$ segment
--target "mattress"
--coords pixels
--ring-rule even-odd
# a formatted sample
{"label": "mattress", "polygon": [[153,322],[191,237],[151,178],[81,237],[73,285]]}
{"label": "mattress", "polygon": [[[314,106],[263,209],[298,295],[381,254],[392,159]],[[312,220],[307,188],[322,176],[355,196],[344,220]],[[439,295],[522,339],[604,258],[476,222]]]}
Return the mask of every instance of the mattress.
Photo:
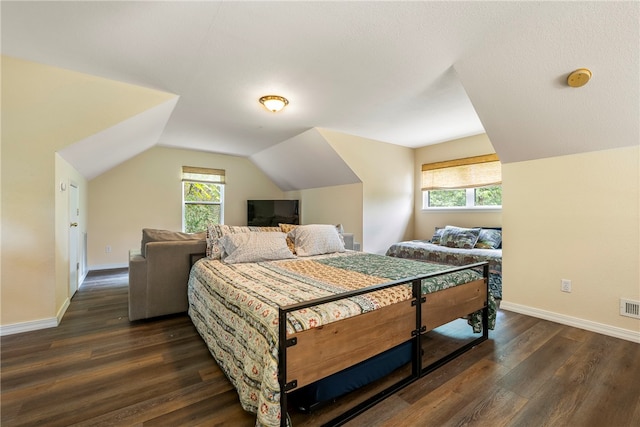
{"label": "mattress", "polygon": [[470,249],[452,248],[431,243],[427,240],[412,240],[395,243],[387,250],[386,255],[394,257],[412,259],[434,263],[461,266],[479,262],[487,261],[489,265],[489,288],[494,297],[500,299],[502,298],[502,249],[482,249],[476,248]]}

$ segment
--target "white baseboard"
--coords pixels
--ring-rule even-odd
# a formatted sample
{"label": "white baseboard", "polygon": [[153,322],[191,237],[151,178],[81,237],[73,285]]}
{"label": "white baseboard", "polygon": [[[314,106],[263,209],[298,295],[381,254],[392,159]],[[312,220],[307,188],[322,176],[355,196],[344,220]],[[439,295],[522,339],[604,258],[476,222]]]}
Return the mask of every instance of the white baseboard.
{"label": "white baseboard", "polygon": [[69,298],[66,298],[63,304],[59,310],[55,318],[48,318],[23,322],[7,325],[0,325],[0,336],[10,335],[20,333],[56,327],[58,326],[70,304]]}
{"label": "white baseboard", "polygon": [[59,309],[56,317],[57,321],[57,322],[56,326],[60,324],[61,320],[70,304],[70,299],[66,298],[63,304],[60,309]]}
{"label": "white baseboard", "polygon": [[45,318],[47,319],[42,319],[0,326],[0,336],[10,335],[20,333],[33,331],[48,328],[57,327],[59,322],[58,322],[57,318]]}
{"label": "white baseboard", "polygon": [[640,343],[640,331],[634,331],[574,317],[560,314],[544,310],[526,306],[502,300],[500,304],[501,309],[535,317],[570,326],[602,334],[638,343]]}
{"label": "white baseboard", "polygon": [[128,268],[128,263],[115,263],[113,264],[105,264],[89,266],[88,269],[89,271],[106,270],[124,268]]}

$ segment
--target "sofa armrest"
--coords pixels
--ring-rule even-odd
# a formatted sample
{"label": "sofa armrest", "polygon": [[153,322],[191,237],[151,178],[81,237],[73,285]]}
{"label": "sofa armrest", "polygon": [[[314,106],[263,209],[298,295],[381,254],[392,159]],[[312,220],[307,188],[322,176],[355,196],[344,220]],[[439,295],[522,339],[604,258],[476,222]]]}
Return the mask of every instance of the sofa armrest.
{"label": "sofa armrest", "polygon": [[141,254],[141,250],[130,250],[129,253],[129,304],[128,313],[130,321],[141,319],[146,317],[147,301],[146,297],[147,293],[147,260]]}
{"label": "sofa armrest", "polygon": [[187,284],[191,267],[192,254],[202,253],[206,252],[206,241],[172,241],[170,242],[151,242],[146,244],[147,274],[147,285],[146,294],[147,306],[145,316],[146,318],[170,314],[188,311]]}

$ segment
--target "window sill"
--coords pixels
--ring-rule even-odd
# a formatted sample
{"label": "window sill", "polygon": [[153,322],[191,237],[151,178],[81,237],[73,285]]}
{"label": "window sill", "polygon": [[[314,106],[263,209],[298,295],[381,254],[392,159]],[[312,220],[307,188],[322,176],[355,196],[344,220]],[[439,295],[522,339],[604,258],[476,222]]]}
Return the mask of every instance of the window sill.
{"label": "window sill", "polygon": [[489,212],[487,213],[501,212],[503,207],[431,207],[429,208],[422,208],[421,211],[425,213],[429,213],[456,212]]}

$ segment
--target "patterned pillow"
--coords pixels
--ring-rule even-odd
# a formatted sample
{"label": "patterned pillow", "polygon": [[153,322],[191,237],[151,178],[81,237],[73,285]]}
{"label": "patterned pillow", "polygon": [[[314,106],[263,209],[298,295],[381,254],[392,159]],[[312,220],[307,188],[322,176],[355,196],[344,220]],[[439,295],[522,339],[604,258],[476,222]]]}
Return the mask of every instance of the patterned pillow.
{"label": "patterned pillow", "polygon": [[234,234],[254,232],[281,232],[279,227],[244,226],[232,226],[221,224],[209,224],[207,228],[206,239],[207,245],[206,252],[206,256],[211,259],[221,259],[223,249],[219,242],[219,239],[224,236],[230,234]]}
{"label": "patterned pillow", "polygon": [[281,232],[248,232],[250,233],[230,234],[226,235],[219,239],[220,244],[224,249],[222,256],[223,261],[230,264],[248,262],[257,262],[274,260],[295,258],[287,246],[286,241],[286,235]]}
{"label": "patterned pillow", "polygon": [[484,229],[484,228],[480,230],[478,239],[475,245],[475,248],[488,249],[496,249],[500,248],[502,241],[502,231],[497,229]]}
{"label": "patterned pillow", "polygon": [[308,256],[345,251],[344,242],[342,237],[338,232],[337,227],[333,225],[315,224],[310,225],[302,225],[297,227],[289,233],[295,244],[295,251],[298,256]]}
{"label": "patterned pillow", "polygon": [[289,233],[295,229],[299,225],[289,224],[281,224],[283,223],[279,224],[281,231],[287,235],[286,240],[287,245],[289,248],[291,252],[295,254],[295,246],[293,240],[289,235],[288,233]]}
{"label": "patterned pillow", "polygon": [[480,228],[464,228],[446,225],[442,236],[440,245],[455,248],[473,249],[479,237]]}
{"label": "patterned pillow", "polygon": [[430,242],[434,244],[440,244],[442,235],[444,231],[444,228],[438,227],[436,227],[433,235]]}

